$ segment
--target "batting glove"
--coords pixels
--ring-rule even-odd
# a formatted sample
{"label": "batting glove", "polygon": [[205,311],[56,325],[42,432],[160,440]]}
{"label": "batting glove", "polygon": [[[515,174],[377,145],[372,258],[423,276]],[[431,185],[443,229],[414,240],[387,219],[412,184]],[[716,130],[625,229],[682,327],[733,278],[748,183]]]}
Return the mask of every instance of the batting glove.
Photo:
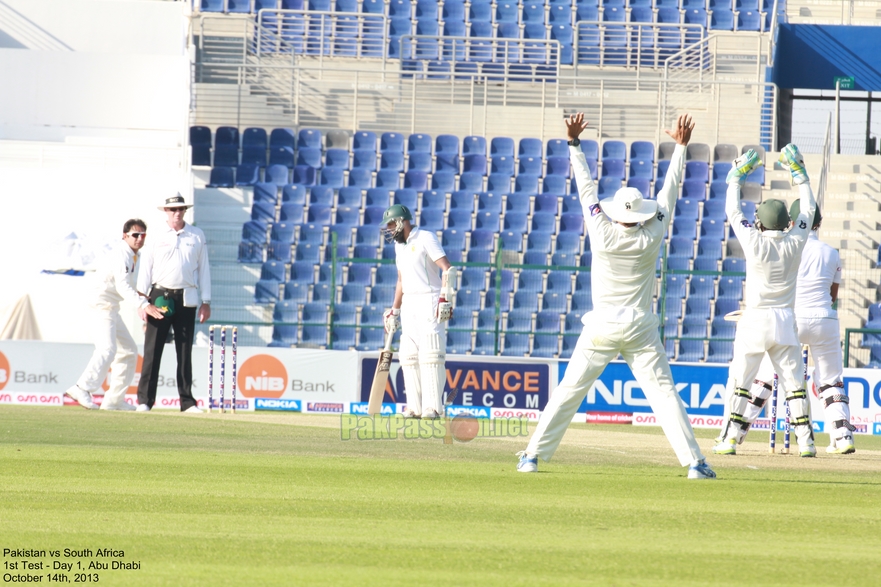
{"label": "batting glove", "polygon": [[400,309],[394,308],[389,308],[383,315],[383,320],[386,333],[392,333],[398,330],[401,326],[400,319]]}
{"label": "batting glove", "polygon": [[451,302],[449,302],[444,298],[440,298],[437,308],[437,319],[438,323],[448,321],[453,317],[453,307]]}

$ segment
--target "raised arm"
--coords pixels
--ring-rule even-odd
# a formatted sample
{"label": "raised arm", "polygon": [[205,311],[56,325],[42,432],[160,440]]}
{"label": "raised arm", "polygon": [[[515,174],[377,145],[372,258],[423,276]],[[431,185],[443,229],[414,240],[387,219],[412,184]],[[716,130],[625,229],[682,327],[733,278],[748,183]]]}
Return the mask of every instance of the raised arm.
{"label": "raised arm", "polygon": [[677,143],[661,190],[658,194],[658,201],[659,209],[663,212],[665,227],[669,224],[678,195],[682,177],[685,155],[685,149],[689,142],[695,125],[691,116],[683,113],[678,118],[673,129],[664,131]]}
{"label": "raised arm", "polygon": [[588,215],[590,205],[598,203],[596,185],[591,177],[591,173],[584,154],[580,146],[580,134],[588,127],[588,122],[584,120],[584,114],[579,112],[566,119],[567,133],[570,144],[570,161],[578,190],[581,203],[586,216]]}

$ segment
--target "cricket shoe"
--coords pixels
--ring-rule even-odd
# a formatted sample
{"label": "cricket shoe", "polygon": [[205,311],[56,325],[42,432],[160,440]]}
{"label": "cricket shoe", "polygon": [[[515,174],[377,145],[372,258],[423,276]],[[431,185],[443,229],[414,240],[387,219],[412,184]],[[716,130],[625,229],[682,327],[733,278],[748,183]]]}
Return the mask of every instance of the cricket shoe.
{"label": "cricket shoe", "polygon": [[530,458],[524,450],[516,454],[520,457],[517,467],[517,472],[528,473],[533,473],[538,472],[538,458],[534,456]]}
{"label": "cricket shoe", "polygon": [[796,145],[790,143],[785,146],[781,152],[779,159],[780,163],[788,167],[791,172],[794,184],[799,185],[809,181],[805,166],[804,159]]}
{"label": "cricket shoe", "polygon": [[151,410],[150,406],[146,404],[139,404],[136,409],[137,412],[150,412]]}
{"label": "cricket shoe", "polygon": [[852,437],[845,437],[834,440],[826,449],[826,452],[832,454],[851,454],[855,452],[855,445]]}
{"label": "cricket shoe", "polygon": [[94,402],[91,394],[87,391],[83,390],[76,385],[74,385],[65,391],[65,394],[69,396],[76,401],[83,407],[87,409],[97,409],[98,407]]}
{"label": "cricket shoe", "polygon": [[420,415],[416,413],[411,409],[407,409],[403,414],[403,417],[409,419],[420,419]]}
{"label": "cricket shoe", "polygon": [[185,413],[194,413],[198,414],[205,413],[202,409],[195,405],[188,407],[184,412]]}
{"label": "cricket shoe", "polygon": [[688,479],[716,479],[716,474],[703,459],[690,466],[688,473]]}
{"label": "cricket shoe", "polygon": [[724,439],[712,448],[714,454],[725,455],[736,455],[736,443],[734,439],[729,440]]}
{"label": "cricket shoe", "polygon": [[805,458],[811,458],[816,456],[817,452],[815,447],[812,443],[811,445],[807,445],[799,446],[799,456]]}
{"label": "cricket shoe", "polygon": [[431,420],[435,420],[439,418],[438,412],[433,409],[428,409],[423,412],[421,419]]}
{"label": "cricket shoe", "polygon": [[732,167],[727,176],[726,182],[730,184],[733,183],[743,183],[746,177],[751,173],[759,166],[763,164],[755,150],[751,149],[734,160]]}

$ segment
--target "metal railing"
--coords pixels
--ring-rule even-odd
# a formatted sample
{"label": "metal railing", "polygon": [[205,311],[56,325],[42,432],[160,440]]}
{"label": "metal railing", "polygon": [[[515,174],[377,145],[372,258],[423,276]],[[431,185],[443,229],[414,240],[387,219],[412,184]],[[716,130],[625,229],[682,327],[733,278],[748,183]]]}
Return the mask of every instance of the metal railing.
{"label": "metal railing", "polygon": [[[455,71],[461,70],[459,66],[467,64],[490,69],[494,75],[505,75],[523,76],[525,67],[532,68],[543,66],[544,75],[556,77],[559,73],[561,50],[560,43],[555,40],[464,37],[413,35],[405,35],[400,38],[400,58],[405,62],[415,60],[427,62],[438,62],[436,66],[447,64]],[[434,69],[437,74],[445,73],[443,69]],[[472,67],[464,71],[476,71]]]}
{"label": "metal railing", "polygon": [[700,25],[692,24],[614,23],[602,21],[578,21],[574,27],[573,50],[573,61],[577,75],[580,66],[589,65],[592,71],[598,68],[614,67],[636,72],[638,76],[643,72],[659,70],[664,68],[666,60],[672,55],[681,51],[683,45],[689,46],[704,40],[707,35],[706,28]]}
{"label": "metal railing", "polygon": [[254,41],[251,49],[258,59],[262,56],[283,54],[325,57],[365,58],[383,60],[387,58],[389,44],[387,18],[381,15],[341,12],[261,9],[256,16]]}

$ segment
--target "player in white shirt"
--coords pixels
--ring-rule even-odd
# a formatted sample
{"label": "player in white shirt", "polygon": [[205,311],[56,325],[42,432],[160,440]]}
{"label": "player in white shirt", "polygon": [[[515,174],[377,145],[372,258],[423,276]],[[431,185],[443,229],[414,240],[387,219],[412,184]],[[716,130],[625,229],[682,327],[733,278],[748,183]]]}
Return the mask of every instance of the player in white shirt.
{"label": "player in white shirt", "polygon": [[730,366],[728,383],[729,417],[720,443],[713,448],[716,454],[734,454],[736,444],[741,443],[750,425],[746,418],[746,411],[752,396],[749,390],[757,375],[763,356],[767,353],[779,378],[792,412],[794,429],[801,457],[812,457],[816,454],[808,400],[803,384],[801,352],[793,309],[800,261],[810,231],[809,224],[815,212],[816,204],[802,157],[795,145],[789,144],[781,152],[780,161],[789,167],[795,184],[799,187],[801,212],[792,223],[784,201],[773,199],[762,202],[756,212],[757,221],[755,228],[745,219],[740,206],[741,185],[748,175],[762,163],[755,151],[751,150],[735,160],[727,179],[728,185],[726,209],[730,224],[742,246],[746,259],[746,283],[745,308],[736,328],[733,359]]}
{"label": "player in white shirt", "polygon": [[635,188],[622,188],[612,197],[600,201],[580,144],[579,135],[588,126],[580,112],[567,120],[571,160],[593,253],[591,280],[594,310],[583,317],[584,326],[562,380],[551,396],[526,449],[519,454],[518,472],[537,472],[538,458],[550,460],[586,394],[609,362],[621,355],[630,367],[648,400],[681,465],[689,466],[688,479],[708,479],[716,477],[700,450],[681,398],[676,390],[665,351],[660,339],[658,318],[652,310],[656,265],[679,193],[685,153],[694,125],[690,116],[680,116],[673,131],[665,131],[677,142],[658,201],[646,200]]}
{"label": "player in white shirt", "polygon": [[398,327],[402,328],[399,353],[407,401],[407,417],[438,418],[443,411],[443,392],[446,380],[445,359],[446,322],[452,318],[452,302],[457,275],[456,269],[452,267],[435,234],[412,225],[412,215],[407,207],[397,204],[386,209],[382,219],[383,231],[388,241],[395,243],[398,277],[392,307],[384,313],[385,332],[394,332]]}
{"label": "player in white shirt", "polygon": [[124,224],[122,240],[115,242],[98,263],[94,279],[96,300],[93,305],[95,316],[95,349],[88,365],[76,384],[65,392],[87,409],[96,409],[92,396],[104,382],[109,369],[111,373],[109,388],[105,393],[100,408],[106,410],[135,410],[136,408],[126,403],[124,397],[134,378],[137,359],[137,346],[120,315],[120,302],[126,300],[152,317],[162,319],[162,312],[136,291],[134,285],[138,251],[144,246],[146,235],[146,223],[138,219],[131,219]]}
{"label": "player in white shirt", "polygon": [[138,275],[138,289],[149,294],[150,300],[165,311],[163,320],[147,319],[141,376],[138,387],[138,411],[150,411],[155,403],[161,358],[169,330],[173,328],[177,363],[177,382],[181,411],[196,413],[202,412],[192,394],[192,349],[197,313],[200,324],[210,318],[211,285],[207,243],[203,231],[185,222],[184,218],[187,208],[192,207],[178,194],[166,199],[158,209],[166,213],[166,223],[154,232],[149,245],[145,247]]}
{"label": "player in white shirt", "polygon": [[[799,267],[794,308],[799,342],[809,347],[815,366],[812,378],[825,407],[826,427],[830,435],[830,446],[825,450],[830,453],[847,454],[855,452],[853,433],[854,428],[850,421],[849,400],[843,389],[843,365],[840,338],[840,329],[837,313],[833,306],[837,298],[841,275],[840,257],[835,249],[819,240],[817,232],[822,219],[818,208],[814,215],[812,228],[804,248]],[[749,426],[757,419],[771,394],[774,368],[766,353],[750,391],[751,397],[744,413],[744,418]],[[790,209],[790,217],[794,223],[800,214],[800,200],[795,200]],[[734,454],[733,450],[725,454]]]}

